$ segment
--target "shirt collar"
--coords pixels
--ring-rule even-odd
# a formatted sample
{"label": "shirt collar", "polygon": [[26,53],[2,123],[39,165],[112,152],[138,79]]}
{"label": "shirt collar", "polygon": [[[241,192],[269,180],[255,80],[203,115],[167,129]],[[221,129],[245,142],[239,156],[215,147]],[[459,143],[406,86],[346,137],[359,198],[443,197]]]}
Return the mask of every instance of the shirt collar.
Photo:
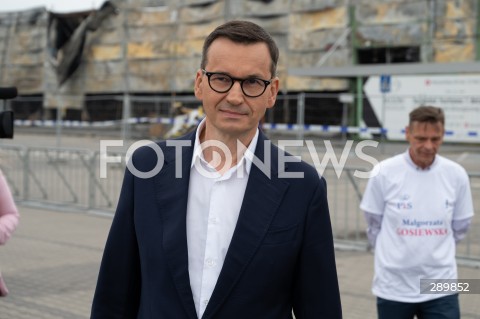
{"label": "shirt collar", "polygon": [[195,137],[193,153],[191,164],[191,169],[195,164],[195,162],[200,159],[204,161],[204,159],[202,151],[200,145],[199,137],[201,132],[204,128],[205,124],[205,117],[204,120],[203,118],[198,126]]}
{"label": "shirt collar", "polygon": [[[252,166],[254,155],[258,140],[259,136],[259,129],[257,128],[254,136],[241,159],[238,162],[236,166],[240,167],[244,166],[247,174],[249,174]],[[199,138],[202,131],[205,127],[205,123],[206,119],[204,118],[199,124],[196,132],[193,153],[191,164],[191,168],[194,166],[197,160],[200,160],[206,163],[200,144]]]}

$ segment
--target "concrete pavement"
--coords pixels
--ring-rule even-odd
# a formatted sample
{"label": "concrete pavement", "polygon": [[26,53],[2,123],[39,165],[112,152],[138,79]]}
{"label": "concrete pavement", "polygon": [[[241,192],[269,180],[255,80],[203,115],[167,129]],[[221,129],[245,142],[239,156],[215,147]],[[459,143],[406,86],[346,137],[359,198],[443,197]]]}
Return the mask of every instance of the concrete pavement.
{"label": "concrete pavement", "polygon": [[[10,290],[10,296],[0,299],[0,319],[82,319],[89,318],[90,308],[103,249],[112,218],[84,213],[75,213],[64,211],[50,211],[20,206],[21,218],[20,225],[10,242],[0,248],[0,267]],[[373,271],[373,254],[365,252],[337,250],[337,263],[344,315],[348,319],[376,318],[375,301],[369,290]],[[480,295],[460,295],[462,319],[476,318],[480,319]],[[461,266],[459,270],[460,278],[480,278],[480,269]]]}

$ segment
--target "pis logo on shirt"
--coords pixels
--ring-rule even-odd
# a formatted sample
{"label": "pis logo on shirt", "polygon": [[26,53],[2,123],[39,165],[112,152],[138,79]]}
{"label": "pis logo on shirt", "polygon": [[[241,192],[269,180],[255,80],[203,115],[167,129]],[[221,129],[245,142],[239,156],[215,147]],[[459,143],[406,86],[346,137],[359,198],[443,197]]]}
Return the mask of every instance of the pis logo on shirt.
{"label": "pis logo on shirt", "polygon": [[413,209],[413,204],[410,200],[409,202],[410,196],[407,194],[402,194],[404,195],[400,196],[399,200],[396,204],[397,209],[404,210],[408,210]]}

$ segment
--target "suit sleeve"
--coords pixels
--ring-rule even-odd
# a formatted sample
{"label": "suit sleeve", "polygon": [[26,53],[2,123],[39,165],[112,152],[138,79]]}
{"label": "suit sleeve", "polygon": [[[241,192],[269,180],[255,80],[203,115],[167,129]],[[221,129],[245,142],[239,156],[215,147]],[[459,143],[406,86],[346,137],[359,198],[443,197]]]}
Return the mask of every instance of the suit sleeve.
{"label": "suit sleeve", "polygon": [[127,168],[125,175],[117,208],[107,240],[100,268],[96,289],[92,306],[91,318],[137,318],[140,290],[140,284],[141,280],[140,275],[139,254],[133,219],[134,211],[133,199],[134,197],[134,178]]}
{"label": "suit sleeve", "polygon": [[327,200],[326,183],[322,177],[319,181],[309,207],[304,234],[303,243],[299,258],[296,276],[296,281],[294,289],[294,304],[293,308],[296,319],[338,318],[342,318],[342,313],[336,266],[332,231]]}

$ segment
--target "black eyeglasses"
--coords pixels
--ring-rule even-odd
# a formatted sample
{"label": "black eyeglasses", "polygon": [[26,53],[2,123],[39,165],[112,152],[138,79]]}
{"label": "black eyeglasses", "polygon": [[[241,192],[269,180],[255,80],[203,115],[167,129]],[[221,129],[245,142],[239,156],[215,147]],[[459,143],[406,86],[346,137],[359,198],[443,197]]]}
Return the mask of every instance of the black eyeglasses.
{"label": "black eyeglasses", "polygon": [[240,82],[240,85],[243,93],[248,97],[258,97],[262,95],[271,81],[252,77],[245,79],[241,79],[232,77],[224,73],[214,72],[208,72],[202,68],[203,73],[207,76],[209,85],[211,89],[218,93],[225,93],[229,91],[233,86],[236,81]]}

